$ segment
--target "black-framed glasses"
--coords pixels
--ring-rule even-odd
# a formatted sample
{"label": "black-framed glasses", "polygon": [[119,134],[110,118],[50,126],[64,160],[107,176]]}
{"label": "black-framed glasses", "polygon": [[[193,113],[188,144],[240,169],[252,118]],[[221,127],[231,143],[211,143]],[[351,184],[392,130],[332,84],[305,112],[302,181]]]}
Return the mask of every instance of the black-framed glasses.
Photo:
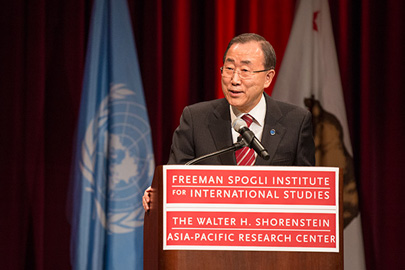
{"label": "black-framed glasses", "polygon": [[221,72],[221,75],[226,78],[230,78],[233,77],[234,73],[237,72],[240,78],[243,79],[249,79],[253,77],[255,75],[253,74],[264,72],[271,70],[272,69],[267,69],[263,70],[253,71],[247,69],[235,70],[237,69],[230,67],[226,67],[224,66],[220,68]]}

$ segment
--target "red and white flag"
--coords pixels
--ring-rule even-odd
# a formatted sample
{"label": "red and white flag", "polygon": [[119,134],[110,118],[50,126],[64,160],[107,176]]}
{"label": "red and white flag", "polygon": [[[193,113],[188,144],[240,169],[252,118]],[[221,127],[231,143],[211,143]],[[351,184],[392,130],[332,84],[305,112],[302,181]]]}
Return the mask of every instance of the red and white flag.
{"label": "red and white flag", "polygon": [[356,269],[365,269],[364,251],[357,192],[352,155],[352,148],[350,140],[340,75],[335,46],[328,2],[327,0],[300,0],[298,4],[289,40],[272,95],[276,99],[311,109],[313,115],[314,135],[316,150],[316,166],[340,167],[340,178],[344,185],[343,191],[344,219],[344,266],[345,270]]}

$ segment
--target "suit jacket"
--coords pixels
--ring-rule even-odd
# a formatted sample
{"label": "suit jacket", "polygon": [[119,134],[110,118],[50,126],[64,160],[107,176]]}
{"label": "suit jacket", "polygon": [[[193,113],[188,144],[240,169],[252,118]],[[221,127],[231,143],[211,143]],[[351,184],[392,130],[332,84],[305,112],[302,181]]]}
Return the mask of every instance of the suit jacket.
{"label": "suit jacket", "polygon": [[[261,141],[264,147],[268,150],[270,157],[267,161],[257,155],[255,165],[300,166],[306,166],[315,165],[315,148],[312,133],[312,118],[310,112],[300,107],[275,100],[264,92],[267,107],[263,132]],[[174,131],[170,156],[168,164],[184,164],[188,161],[200,156],[220,150],[233,145],[231,129],[230,107],[226,99],[218,99],[211,101],[198,103],[190,106],[185,107],[180,120],[180,126]],[[218,156],[209,158],[198,163],[198,165],[236,165],[236,160],[234,152],[229,152]],[[275,133],[273,136],[270,132],[274,129]]]}

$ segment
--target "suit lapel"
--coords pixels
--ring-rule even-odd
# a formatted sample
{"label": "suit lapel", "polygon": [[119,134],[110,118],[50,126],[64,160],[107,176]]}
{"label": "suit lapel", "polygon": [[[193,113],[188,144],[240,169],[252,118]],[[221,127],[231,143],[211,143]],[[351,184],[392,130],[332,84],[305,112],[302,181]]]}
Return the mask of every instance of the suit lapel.
{"label": "suit lapel", "polygon": [[[232,141],[232,136],[230,128],[230,116],[229,105],[225,99],[222,99],[218,106],[215,107],[212,114],[209,125],[208,125],[215,144],[217,150],[219,150],[232,146],[233,142]],[[228,152],[217,157],[220,159],[222,165],[236,165],[236,161],[235,157],[234,152]]]}
{"label": "suit lapel", "polygon": [[[265,92],[266,104],[266,114],[264,127],[262,135],[262,139],[261,141],[264,147],[268,150],[270,157],[267,161],[260,157],[257,157],[255,165],[270,165],[275,155],[278,146],[285,133],[286,128],[277,121],[283,116],[279,108],[277,103],[269,96]],[[272,129],[276,133],[271,136]]]}

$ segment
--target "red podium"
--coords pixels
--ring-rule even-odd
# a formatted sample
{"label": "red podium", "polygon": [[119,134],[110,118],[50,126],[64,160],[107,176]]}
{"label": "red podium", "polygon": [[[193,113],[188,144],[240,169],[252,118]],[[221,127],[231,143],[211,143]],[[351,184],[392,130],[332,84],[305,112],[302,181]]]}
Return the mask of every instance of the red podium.
{"label": "red podium", "polygon": [[[311,167],[264,167],[254,166],[246,170],[236,166],[158,166],[155,171],[152,187],[150,211],[145,214],[144,233],[144,269],[323,269],[343,269],[343,243],[342,184],[338,182],[338,169]],[[323,175],[333,175],[333,181]],[[269,203],[267,208],[264,203]]]}

